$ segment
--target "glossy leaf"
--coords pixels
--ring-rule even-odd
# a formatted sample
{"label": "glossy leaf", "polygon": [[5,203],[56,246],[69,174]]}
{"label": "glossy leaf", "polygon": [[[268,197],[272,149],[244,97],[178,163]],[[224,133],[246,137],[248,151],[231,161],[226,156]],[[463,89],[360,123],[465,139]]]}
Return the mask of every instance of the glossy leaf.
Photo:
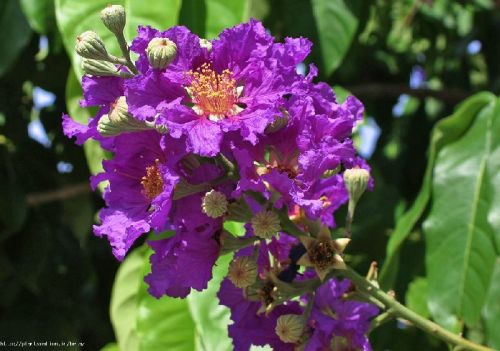
{"label": "glossy leaf", "polygon": [[500,256],[498,256],[496,262],[494,272],[491,279],[491,283],[482,312],[485,325],[485,333],[488,345],[493,348],[500,349],[500,333],[498,333],[498,328],[500,324]]}
{"label": "glossy leaf", "polygon": [[488,100],[474,113],[466,114],[462,111],[468,105],[467,101],[456,114],[457,122],[470,122],[462,135],[454,141],[442,147],[437,154],[432,179],[432,205],[428,216],[423,226],[427,245],[426,258],[426,267],[429,284],[429,306],[431,313],[436,320],[448,328],[454,328],[463,321],[468,326],[475,326],[479,321],[481,311],[487,296],[498,252],[497,244],[500,231],[500,221],[498,217],[500,210],[500,198],[496,193],[500,186],[500,105],[494,97],[489,96]]}
{"label": "glossy leaf", "polygon": [[214,39],[222,30],[248,20],[247,5],[247,0],[236,1],[232,0],[206,0],[206,9],[207,13],[206,18],[206,39]]}
{"label": "glossy leaf", "polygon": [[470,98],[463,102],[454,114],[438,122],[434,128],[431,137],[428,153],[429,153],[427,166],[421,189],[412,207],[399,218],[388,242],[385,261],[382,268],[380,276],[380,282],[381,286],[387,289],[392,288],[398,273],[399,255],[400,250],[403,243],[424,213],[430,198],[434,164],[437,153],[446,145],[460,138],[468,129],[477,113],[486,105],[495,99],[490,93],[480,93]]}
{"label": "glossy leaf", "polygon": [[144,246],[131,252],[120,267],[115,279],[110,306],[111,318],[119,347],[121,351],[133,351],[164,350],[187,351],[194,349],[195,329],[186,300],[164,297],[156,299],[147,293],[147,285],[143,282],[144,275],[150,271],[149,258],[150,250]]}
{"label": "glossy leaf", "polygon": [[196,326],[197,344],[197,350],[218,350],[223,351],[232,349],[232,342],[228,335],[227,327],[230,321],[230,314],[228,308],[219,304],[219,300],[216,296],[221,282],[226,275],[229,263],[233,256],[229,254],[219,258],[213,271],[213,279],[209,282],[207,290],[201,291],[192,291],[187,299],[190,311]]}
{"label": "glossy leaf", "polygon": [[406,306],[417,313],[426,318],[429,318],[430,314],[427,305],[428,283],[426,279],[421,277],[417,277],[409,286],[406,295]]}
{"label": "glossy leaf", "polygon": [[145,2],[140,0],[124,0],[127,17],[127,28],[125,32],[128,36],[127,39],[132,40],[136,35],[138,25],[150,25],[160,30],[164,30],[172,26],[177,24],[181,4],[181,0],[158,0]]}
{"label": "glossy leaf", "polygon": [[17,0],[5,0],[0,3],[0,28],[2,29],[0,32],[0,77],[10,68],[20,53],[28,43],[32,33],[23,13]]}
{"label": "glossy leaf", "polygon": [[312,0],[312,7],[319,38],[319,43],[314,43],[320,46],[324,69],[327,71],[322,73],[328,76],[339,66],[346,54],[350,46],[355,34],[359,23],[357,15],[360,3],[357,1],[331,0]]}

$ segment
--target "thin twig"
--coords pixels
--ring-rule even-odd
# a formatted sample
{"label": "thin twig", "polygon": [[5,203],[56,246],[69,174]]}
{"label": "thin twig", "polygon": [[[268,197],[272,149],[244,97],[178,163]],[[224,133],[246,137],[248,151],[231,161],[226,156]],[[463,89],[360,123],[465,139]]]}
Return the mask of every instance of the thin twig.
{"label": "thin twig", "polygon": [[84,182],[66,186],[60,189],[38,192],[27,194],[26,199],[28,206],[34,207],[57,201],[66,200],[90,192],[91,190],[88,182]]}

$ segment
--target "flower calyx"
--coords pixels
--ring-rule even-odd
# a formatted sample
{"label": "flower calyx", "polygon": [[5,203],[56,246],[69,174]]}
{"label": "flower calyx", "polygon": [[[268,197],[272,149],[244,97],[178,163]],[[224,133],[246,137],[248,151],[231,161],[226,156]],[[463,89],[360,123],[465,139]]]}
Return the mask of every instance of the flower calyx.
{"label": "flower calyx", "polygon": [[306,249],[306,253],[298,260],[297,264],[307,267],[313,267],[321,281],[323,281],[329,272],[334,269],[346,269],[346,266],[343,260],[342,255],[350,240],[349,238],[332,239],[328,227],[321,227],[316,239],[306,236],[302,236],[299,238]]}

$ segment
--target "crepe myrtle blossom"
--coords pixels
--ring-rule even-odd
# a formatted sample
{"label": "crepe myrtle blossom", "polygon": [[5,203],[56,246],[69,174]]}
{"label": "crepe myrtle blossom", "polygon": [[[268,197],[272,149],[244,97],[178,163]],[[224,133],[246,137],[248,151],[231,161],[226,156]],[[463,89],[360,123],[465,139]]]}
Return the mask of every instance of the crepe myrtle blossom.
{"label": "crepe myrtle blossom", "polygon": [[355,124],[362,116],[363,107],[357,99],[349,98],[341,105],[335,103],[335,98],[330,88],[329,98],[332,102],[328,108],[315,107],[329,94],[321,91],[319,87],[312,85],[309,93],[306,97],[292,95],[284,106],[286,126],[273,133],[268,133],[262,137],[257,145],[233,142],[233,152],[239,168],[241,177],[234,195],[237,196],[246,190],[259,191],[269,197],[272,192],[280,195],[275,201],[275,207],[280,208],[286,204],[290,209],[298,205],[310,219],[320,219],[325,225],[334,226],[333,212],[348,200],[348,195],[340,170],[344,168],[350,168],[355,165],[368,168],[364,161],[356,156],[350,134]]}
{"label": "crepe myrtle blossom", "polygon": [[[166,126],[173,137],[187,136],[187,147],[189,151],[204,156],[213,156],[219,153],[225,134],[238,130],[242,138],[252,144],[256,144],[268,125],[279,115],[287,94],[294,94],[294,88],[303,77],[295,72],[295,66],[304,59],[309,52],[311,43],[305,39],[287,39],[284,44],[274,43],[274,39],[265,30],[259,21],[251,21],[223,31],[218,38],[210,42],[204,41],[184,27],[178,26],[163,32],[147,27],[139,27],[138,36],[132,43],[131,49],[139,55],[137,65],[142,74],[128,80],[125,85],[126,93],[131,113],[140,120],[151,121]],[[177,47],[176,55],[172,62],[164,69],[156,69],[148,58],[147,48],[150,42],[163,37]]]}
{"label": "crepe myrtle blossom", "polygon": [[[146,241],[152,253],[149,257],[151,270],[145,277],[149,293],[156,298],[167,296],[184,298],[193,290],[205,290],[212,277],[212,271],[220,255],[234,254],[217,296],[221,304],[229,307],[232,323],[228,328],[235,350],[249,350],[252,345],[269,345],[275,350],[370,350],[367,334],[371,320],[379,311],[370,304],[345,299],[355,287],[348,281],[331,277],[350,273],[343,252],[350,239],[332,235],[329,228],[335,226],[334,211],[349,200],[349,225],[356,204],[364,190],[373,187],[368,165],[356,155],[351,136],[353,128],[363,115],[363,105],[352,96],[340,104],[328,84],[315,82],[317,68],[311,64],[307,76],[297,74],[296,67],[310,53],[311,43],[304,38],[287,38],[278,44],[257,20],[253,20],[225,30],[213,41],[200,38],[181,25],[162,31],[141,25],[130,47],[124,41],[125,11],[120,5],[105,8],[101,16],[104,24],[117,38],[124,57],[111,56],[96,32],[86,32],[77,39],[77,51],[84,59],[82,107],[98,106],[98,113],[85,124],[77,123],[67,115],[63,116],[63,132],[80,144],[92,137],[111,155],[102,163],[104,171],[90,178],[93,189],[103,181],[105,206],[99,213],[99,223],[94,226],[94,234],[107,237],[117,259],[122,260],[140,237],[151,232]],[[229,220],[243,223],[245,233],[239,236],[229,233],[225,225]]]}
{"label": "crepe myrtle blossom", "polygon": [[308,324],[312,331],[312,335],[305,348],[306,351],[317,351],[327,349],[335,351],[353,350],[360,351],[372,351],[368,338],[365,336],[370,327],[371,319],[377,315],[379,311],[377,307],[368,303],[345,299],[346,295],[354,288],[349,280],[345,279],[343,280],[331,279],[317,289],[310,318]]}

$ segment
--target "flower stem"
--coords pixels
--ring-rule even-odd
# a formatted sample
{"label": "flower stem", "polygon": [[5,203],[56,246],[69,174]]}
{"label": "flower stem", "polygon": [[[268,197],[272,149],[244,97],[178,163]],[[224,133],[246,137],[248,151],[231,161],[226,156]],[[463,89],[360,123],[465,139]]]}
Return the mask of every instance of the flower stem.
{"label": "flower stem", "polygon": [[419,315],[398,302],[392,297],[357,273],[352,268],[348,267],[344,272],[345,276],[351,280],[359,290],[373,297],[384,304],[386,308],[390,311],[393,316],[399,317],[407,320],[420,329],[450,344],[458,346],[459,349],[475,351],[495,351],[488,347],[477,344],[447,330],[433,322]]}
{"label": "flower stem", "polygon": [[122,32],[119,33],[117,35],[115,32],[115,35],[121,50],[126,62],[125,63],[126,66],[130,69],[133,74],[137,74],[138,73],[137,69],[132,61],[130,57],[130,53],[128,45]]}

